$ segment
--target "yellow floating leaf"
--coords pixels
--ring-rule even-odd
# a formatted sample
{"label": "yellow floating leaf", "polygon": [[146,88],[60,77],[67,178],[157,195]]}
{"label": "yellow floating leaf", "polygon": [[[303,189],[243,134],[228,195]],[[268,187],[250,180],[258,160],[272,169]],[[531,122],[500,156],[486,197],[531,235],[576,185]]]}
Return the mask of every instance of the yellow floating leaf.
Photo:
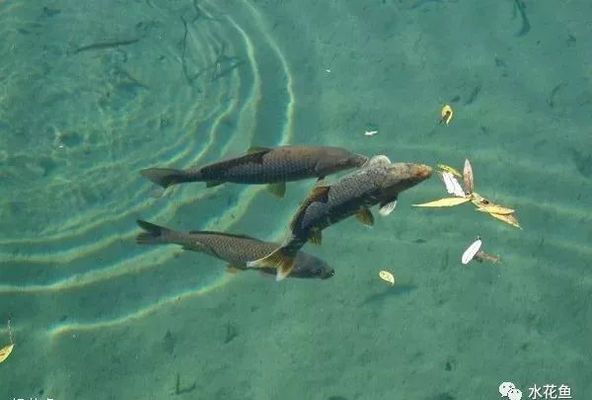
{"label": "yellow floating leaf", "polygon": [[513,214],[505,214],[489,213],[491,216],[515,227],[522,229],[518,222],[518,221],[514,216]]}
{"label": "yellow floating leaf", "polygon": [[459,171],[452,167],[444,164],[437,164],[437,167],[441,169],[443,172],[447,172],[451,173],[457,177],[462,179],[462,175]]}
{"label": "yellow floating leaf", "polygon": [[445,104],[447,105],[444,105],[441,111],[441,118],[440,123],[444,122],[447,126],[449,124],[452,119],[453,115],[453,111],[451,107],[452,106]]}
{"label": "yellow floating leaf", "polygon": [[395,278],[393,274],[390,272],[385,270],[381,270],[378,275],[384,281],[388,283],[392,286],[394,286],[395,282]]}
{"label": "yellow floating leaf", "polygon": [[504,207],[499,205],[494,204],[490,204],[488,205],[479,205],[477,208],[478,211],[490,213],[500,214],[504,215],[511,214],[515,212],[515,210]]}
{"label": "yellow floating leaf", "polygon": [[482,207],[493,204],[487,199],[483,197],[479,194],[475,192],[472,192],[471,196],[471,200],[475,206],[480,207]]}
{"label": "yellow floating leaf", "polygon": [[467,202],[472,199],[469,197],[454,197],[450,198],[445,198],[425,203],[419,204],[413,204],[413,206],[418,207],[450,207],[459,205]]}
{"label": "yellow floating leaf", "polygon": [[0,349],[0,363],[4,362],[8,357],[11,353],[14,347],[14,344],[10,344]]}

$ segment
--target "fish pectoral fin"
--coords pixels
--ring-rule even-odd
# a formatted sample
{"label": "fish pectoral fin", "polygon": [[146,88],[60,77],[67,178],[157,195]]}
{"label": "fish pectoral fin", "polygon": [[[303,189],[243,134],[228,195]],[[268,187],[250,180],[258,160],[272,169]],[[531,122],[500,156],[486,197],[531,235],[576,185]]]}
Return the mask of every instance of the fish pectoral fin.
{"label": "fish pectoral fin", "polygon": [[237,266],[232,264],[228,264],[226,268],[226,271],[229,273],[235,274],[241,271],[242,269]]}
{"label": "fish pectoral fin", "polygon": [[310,235],[309,240],[312,243],[316,245],[321,245],[322,241],[322,231],[320,230],[313,230]]}
{"label": "fish pectoral fin", "polygon": [[369,209],[364,207],[359,210],[356,214],[356,218],[362,223],[366,225],[371,226],[374,224],[374,219],[373,215]]}
{"label": "fish pectoral fin", "polygon": [[271,148],[256,146],[252,146],[247,150],[247,154],[250,154],[264,152],[268,152],[272,149]]}
{"label": "fish pectoral fin", "polygon": [[289,253],[285,247],[280,247],[267,256],[257,260],[247,262],[247,267],[253,268],[276,267],[277,271],[276,278],[276,282],[286,278],[294,268],[295,260],[295,256]]}
{"label": "fish pectoral fin", "polygon": [[285,194],[286,190],[286,183],[284,182],[280,182],[278,183],[274,183],[267,186],[268,191],[274,195],[278,197],[283,198]]}
{"label": "fish pectoral fin", "polygon": [[218,186],[224,183],[223,181],[207,181],[206,183],[206,187],[209,188]]}
{"label": "fish pectoral fin", "polygon": [[245,161],[253,162],[255,163],[262,164],[263,162],[263,158],[266,154],[272,150],[273,149],[262,147],[252,147],[247,150],[247,155],[244,160]]}
{"label": "fish pectoral fin", "polygon": [[294,261],[292,260],[290,264],[283,264],[277,267],[276,280],[278,282],[284,279],[290,274],[294,267]]}
{"label": "fish pectoral fin", "polygon": [[395,198],[395,199],[389,202],[383,203],[380,204],[379,213],[382,216],[387,216],[392,213],[395,209],[397,204],[397,198]]}

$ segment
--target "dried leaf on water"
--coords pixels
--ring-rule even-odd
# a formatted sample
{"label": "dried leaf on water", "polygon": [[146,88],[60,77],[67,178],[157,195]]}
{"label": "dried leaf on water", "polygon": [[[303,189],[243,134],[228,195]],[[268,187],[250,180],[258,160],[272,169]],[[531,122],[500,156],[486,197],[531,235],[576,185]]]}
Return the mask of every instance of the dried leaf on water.
{"label": "dried leaf on water", "polygon": [[444,105],[441,111],[441,118],[440,123],[444,123],[448,125],[452,119],[454,113],[453,110],[450,105],[446,104],[447,105]]}
{"label": "dried leaf on water", "polygon": [[449,194],[453,194],[458,197],[465,197],[465,192],[462,187],[458,181],[452,173],[444,172],[442,175],[445,185]]}
{"label": "dried leaf on water", "polygon": [[0,363],[4,362],[8,357],[11,353],[14,347],[14,344],[10,344],[0,349]]}
{"label": "dried leaf on water", "polygon": [[485,212],[490,213],[500,214],[504,215],[511,214],[515,212],[515,210],[504,207],[499,205],[494,204],[491,204],[487,205],[480,205],[477,207],[477,211]]}
{"label": "dried leaf on water", "polygon": [[512,214],[503,214],[489,213],[491,216],[504,222],[520,229],[522,229],[518,222],[517,218]]}
{"label": "dried leaf on water", "polygon": [[474,179],[472,167],[469,160],[467,158],[465,161],[463,172],[463,181],[464,179],[465,190],[469,193],[473,193],[474,189]]}
{"label": "dried leaf on water", "polygon": [[464,252],[461,258],[461,262],[465,265],[469,263],[475,256],[479,251],[482,245],[482,240],[478,237]]}
{"label": "dried leaf on water", "polygon": [[437,167],[441,169],[444,172],[448,172],[454,175],[459,178],[461,178],[463,177],[461,173],[459,171],[452,167],[444,164],[437,164]]}
{"label": "dried leaf on water", "polygon": [[392,286],[394,286],[395,282],[395,278],[393,274],[390,272],[385,270],[381,270],[378,275],[384,281],[388,283]]}
{"label": "dried leaf on water", "polygon": [[451,198],[444,198],[437,200],[425,203],[419,204],[413,204],[413,206],[418,207],[450,207],[459,205],[470,201],[472,199],[469,197],[453,197]]}

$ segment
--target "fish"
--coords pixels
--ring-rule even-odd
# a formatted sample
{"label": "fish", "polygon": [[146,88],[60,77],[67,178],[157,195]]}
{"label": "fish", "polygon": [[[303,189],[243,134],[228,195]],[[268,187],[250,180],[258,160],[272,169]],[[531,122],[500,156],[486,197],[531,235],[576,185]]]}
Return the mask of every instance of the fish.
{"label": "fish", "polygon": [[[136,238],[136,243],[144,245],[173,244],[180,245],[183,249],[207,254],[227,262],[227,268],[228,272],[243,271],[247,269],[247,261],[267,255],[280,245],[276,243],[268,242],[244,235],[210,231],[195,231],[185,232],[177,231],[142,220],[137,220],[137,224],[144,230]],[[290,277],[299,278],[310,278],[327,279],[334,276],[334,269],[321,259],[307,253],[300,251],[295,256],[294,270]],[[261,272],[272,275],[276,274],[275,268],[262,268]]]}
{"label": "fish", "polygon": [[378,155],[373,157],[358,171],[342,178],[332,184],[318,183],[296,212],[290,224],[290,236],[282,246],[263,258],[250,261],[247,265],[255,268],[276,266],[277,270],[276,280],[281,280],[290,274],[294,265],[294,257],[298,250],[308,241],[318,244],[322,241],[321,234],[322,230],[347,218],[354,215],[363,223],[367,225],[373,225],[374,218],[369,208],[375,205],[379,205],[379,213],[383,216],[389,215],[395,208],[399,193],[414,186],[430,177],[432,172],[432,168],[422,164],[400,163],[392,163],[385,155]]}
{"label": "fish", "polygon": [[346,170],[360,167],[368,161],[368,157],[354,153],[342,148],[325,146],[281,146],[276,148],[258,147],[250,148],[247,153],[241,156],[199,167],[182,170],[167,168],[150,168],[141,170],[140,174],[161,187],[166,188],[172,185],[189,182],[206,182],[206,187],[213,187],[225,183],[256,184],[268,184],[271,192],[280,198],[284,196],[286,182],[312,178],[322,179],[329,175]]}

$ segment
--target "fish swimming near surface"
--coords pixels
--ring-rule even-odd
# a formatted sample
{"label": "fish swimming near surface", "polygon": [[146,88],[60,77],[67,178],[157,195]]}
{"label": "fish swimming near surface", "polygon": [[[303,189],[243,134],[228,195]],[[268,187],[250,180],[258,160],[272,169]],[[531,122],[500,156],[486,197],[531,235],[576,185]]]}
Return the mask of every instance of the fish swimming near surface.
{"label": "fish swimming near surface", "polygon": [[[205,253],[227,262],[229,271],[245,270],[247,261],[265,256],[277,248],[279,244],[262,241],[248,236],[218,232],[204,231],[181,232],[172,230],[143,220],[137,220],[138,225],[145,231],[138,235],[136,239],[137,243],[150,245],[163,244],[175,244],[180,245],[186,250]],[[304,252],[300,251],[295,255],[294,270],[290,276],[298,278],[311,278],[326,279],[334,276],[334,270],[325,261]],[[260,271],[269,274],[276,274],[276,268],[264,268]]]}
{"label": "fish swimming near surface", "polygon": [[390,214],[394,210],[399,193],[425,180],[431,176],[432,168],[426,165],[406,163],[392,163],[385,155],[378,155],[369,160],[359,171],[344,177],[331,184],[319,182],[297,211],[290,224],[290,238],[280,247],[262,259],[257,259],[248,262],[246,266],[259,268],[276,266],[277,270],[276,280],[280,280],[289,275],[294,267],[295,256],[301,247],[309,240],[314,243],[321,244],[321,230],[355,214],[362,223],[369,225],[373,224],[374,218],[369,208],[377,204],[381,207],[379,211],[382,216]]}
{"label": "fish swimming near surface", "polygon": [[151,168],[142,170],[141,174],[155,183],[165,188],[171,185],[188,182],[206,182],[207,187],[213,187],[226,182],[248,184],[268,184],[271,192],[280,197],[284,195],[286,182],[310,178],[317,178],[321,179],[328,175],[361,166],[369,159],[365,156],[354,153],[340,147],[282,146],[274,148],[253,147],[244,155],[200,167],[183,170],[164,168]]}

